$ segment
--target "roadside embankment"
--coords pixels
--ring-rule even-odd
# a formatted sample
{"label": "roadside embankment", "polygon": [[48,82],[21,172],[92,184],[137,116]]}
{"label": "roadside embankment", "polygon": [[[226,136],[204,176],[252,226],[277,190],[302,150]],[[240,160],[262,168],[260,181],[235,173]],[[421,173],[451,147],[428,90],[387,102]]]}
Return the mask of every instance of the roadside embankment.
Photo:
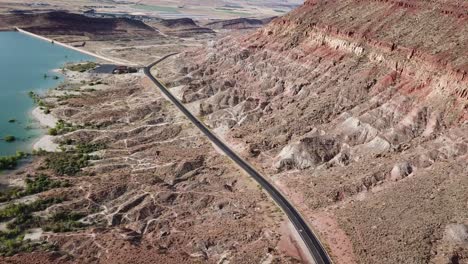
{"label": "roadside embankment", "polygon": [[26,31],[20,28],[16,27],[16,30],[21,33],[27,34],[27,35],[47,41],[64,47],[67,48],[89,55],[99,59],[117,64],[122,64],[130,66],[138,66],[140,65],[127,61],[125,61],[112,58],[105,57],[92,52],[77,48],[61,42],[42,36]]}

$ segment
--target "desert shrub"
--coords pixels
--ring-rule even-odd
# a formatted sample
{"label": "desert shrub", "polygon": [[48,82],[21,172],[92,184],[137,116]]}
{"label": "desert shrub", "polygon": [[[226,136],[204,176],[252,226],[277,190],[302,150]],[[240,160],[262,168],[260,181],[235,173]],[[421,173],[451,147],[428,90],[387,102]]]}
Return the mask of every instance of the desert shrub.
{"label": "desert shrub", "polygon": [[48,198],[46,199],[37,200],[33,202],[28,204],[22,203],[16,203],[9,204],[1,209],[0,210],[0,221],[3,221],[18,217],[21,217],[25,215],[29,214],[33,212],[45,210],[48,207],[53,204],[59,203],[64,200],[60,198]]}
{"label": "desert shrub", "polygon": [[[45,223],[47,225],[47,221],[38,216],[34,216],[32,212],[42,211],[44,210],[53,204],[62,202],[64,200],[60,198],[47,198],[49,199],[38,200],[28,204],[21,203],[19,204],[10,204],[0,210],[0,221],[4,221],[14,219],[7,224],[7,230],[0,231],[0,256],[10,256],[22,252],[31,252],[37,250],[54,250],[57,248],[45,242],[38,243],[22,239],[24,238],[25,230],[32,228],[38,227]],[[77,226],[72,224],[70,228]]]}
{"label": "desert shrub", "polygon": [[25,230],[31,228],[37,227],[39,224],[41,220],[41,218],[37,216],[32,215],[32,213],[28,212],[17,215],[14,219],[14,220],[8,223],[7,226],[8,229],[12,229],[17,228],[21,230]]}
{"label": "desert shrub", "polygon": [[65,122],[66,121],[60,120],[58,120],[54,128],[50,128],[49,131],[49,135],[54,135],[52,136],[61,135],[67,133],[72,132],[76,130],[84,128],[84,126],[73,125],[73,124]]}
{"label": "desert shrub", "polygon": [[68,152],[63,153],[51,153],[45,160],[47,168],[52,170],[56,173],[60,175],[64,175],[73,176],[80,172],[82,168],[86,167],[88,164],[89,156],[78,153]]}
{"label": "desert shrub", "polygon": [[[44,251],[50,251],[58,249],[55,245],[50,244],[46,242],[41,242],[37,243],[29,241],[23,241],[24,234],[23,233],[10,239],[2,237],[10,236],[9,232],[0,231],[0,256],[12,256],[19,253],[24,252],[31,252],[39,250]],[[7,235],[2,235],[5,234]]]}
{"label": "desert shrub", "polygon": [[21,188],[17,187],[13,187],[1,192],[0,193],[0,202],[5,202],[9,201],[13,199],[16,199],[21,197],[21,192],[24,190]]}
{"label": "desert shrub", "polygon": [[79,143],[81,144],[77,144],[75,149],[76,151],[77,152],[83,154],[87,154],[104,149],[107,146],[103,143]]}
{"label": "desert shrub", "polygon": [[51,189],[70,186],[70,183],[67,181],[62,181],[54,180],[50,179],[50,177],[44,174],[40,174],[32,179],[28,178],[26,180],[26,188],[24,191],[24,195],[29,195],[43,192]]}
{"label": "desert shrub", "polygon": [[42,227],[44,231],[61,232],[67,232],[75,230],[87,226],[83,223],[77,221],[86,216],[85,214],[73,212],[60,212],[53,215],[48,219],[47,224],[43,225]]}
{"label": "desert shrub", "polygon": [[24,189],[19,187],[10,188],[4,191],[0,192],[0,202],[5,202],[20,198],[29,195],[40,193],[51,189],[63,187],[69,187],[70,183],[67,181],[51,180],[48,176],[44,174],[39,175],[32,178],[26,178],[26,186]]}

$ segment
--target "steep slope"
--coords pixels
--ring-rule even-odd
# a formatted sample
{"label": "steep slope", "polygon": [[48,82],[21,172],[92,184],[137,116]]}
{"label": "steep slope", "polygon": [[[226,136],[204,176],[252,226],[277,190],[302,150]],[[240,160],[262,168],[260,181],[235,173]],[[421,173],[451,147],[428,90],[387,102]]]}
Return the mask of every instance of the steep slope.
{"label": "steep slope", "polygon": [[[468,25],[468,4],[464,1],[392,1],[347,0],[343,1],[308,1],[298,9],[250,35],[223,39],[205,48],[187,52],[160,68],[159,74],[180,98],[222,137],[272,179],[299,206],[311,225],[317,229],[337,263],[445,263],[452,258],[466,261],[467,244],[450,236],[453,225],[462,226],[468,223],[467,203],[468,175]],[[464,236],[464,228],[455,228],[457,235]]]}

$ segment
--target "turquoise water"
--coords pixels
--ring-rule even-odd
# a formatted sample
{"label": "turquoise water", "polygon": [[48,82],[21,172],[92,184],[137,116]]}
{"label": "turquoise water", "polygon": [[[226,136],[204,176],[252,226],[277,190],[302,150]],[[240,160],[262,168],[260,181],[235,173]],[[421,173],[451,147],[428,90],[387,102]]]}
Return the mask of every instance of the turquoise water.
{"label": "turquoise water", "polygon": [[[28,95],[29,91],[33,91],[40,94],[60,84],[63,80],[60,75],[51,71],[54,69],[61,68],[65,63],[70,62],[89,61],[94,59],[84,54],[38,39],[34,38],[18,32],[0,32],[0,156],[5,155],[10,155],[20,151],[30,152],[32,145],[44,131],[40,129],[39,123],[32,118],[31,112],[34,107],[34,102]],[[13,135],[18,139],[12,143],[7,143],[2,139],[7,135]],[[57,76],[61,77],[55,81],[52,77],[44,78],[44,74],[51,76]],[[9,119],[16,119],[15,123],[9,123]]]}

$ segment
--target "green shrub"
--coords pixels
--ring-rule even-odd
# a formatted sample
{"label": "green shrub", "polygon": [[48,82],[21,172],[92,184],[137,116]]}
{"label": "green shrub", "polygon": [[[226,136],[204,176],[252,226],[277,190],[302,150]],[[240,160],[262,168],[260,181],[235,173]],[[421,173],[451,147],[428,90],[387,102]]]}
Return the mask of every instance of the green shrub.
{"label": "green shrub", "polygon": [[48,134],[52,136],[54,136],[58,135],[58,132],[56,128],[51,128],[48,130]]}
{"label": "green shrub", "polygon": [[22,152],[17,152],[17,155],[7,156],[0,157],[0,172],[1,170],[10,169],[14,169],[17,165],[18,161],[26,156],[26,154]]}
{"label": "green shrub", "polygon": [[14,142],[16,139],[16,137],[11,135],[8,135],[4,137],[4,140],[7,142]]}

